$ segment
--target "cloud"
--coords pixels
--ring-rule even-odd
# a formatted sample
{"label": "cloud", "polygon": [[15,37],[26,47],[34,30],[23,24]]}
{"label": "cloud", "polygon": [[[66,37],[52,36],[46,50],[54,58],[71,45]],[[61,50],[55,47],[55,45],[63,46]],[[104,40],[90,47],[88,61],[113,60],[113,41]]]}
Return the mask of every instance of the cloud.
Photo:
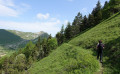
{"label": "cloud", "polygon": [[13,2],[13,0],[0,0],[0,5],[9,6],[15,6]]}
{"label": "cloud", "polygon": [[37,18],[42,20],[43,19],[48,19],[50,15],[48,14],[50,13],[45,14],[39,13],[37,14]]}
{"label": "cloud", "polygon": [[15,4],[13,0],[0,0],[0,16],[9,16],[16,17],[20,14],[25,10],[27,10],[28,6],[27,4],[22,4],[18,5],[20,4],[16,5]]}
{"label": "cloud", "polygon": [[46,32],[53,35],[51,36],[54,36],[60,29],[60,27],[59,27],[61,23],[61,21],[59,20],[55,20],[57,21],[42,22],[19,22],[5,21],[0,21],[0,28],[4,29],[8,29],[21,31],[28,32],[37,32],[42,31]]}
{"label": "cloud", "polygon": [[67,25],[69,21],[67,20],[65,20],[64,23],[64,25]]}
{"label": "cloud", "polygon": [[18,12],[17,11],[3,5],[0,5],[0,16],[14,16],[14,17],[18,15]]}
{"label": "cloud", "polygon": [[83,15],[87,15],[88,13],[88,9],[87,8],[83,8],[82,7],[81,12]]}

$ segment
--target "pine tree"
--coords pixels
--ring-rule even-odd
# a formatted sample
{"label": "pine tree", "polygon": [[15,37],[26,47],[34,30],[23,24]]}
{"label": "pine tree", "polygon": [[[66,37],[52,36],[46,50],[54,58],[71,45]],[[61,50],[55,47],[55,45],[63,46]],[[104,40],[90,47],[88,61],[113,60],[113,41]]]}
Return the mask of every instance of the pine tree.
{"label": "pine tree", "polygon": [[80,12],[76,15],[78,16],[75,16],[75,18],[72,24],[73,25],[80,25],[82,22],[81,23],[82,19],[82,14]]}
{"label": "pine tree", "polygon": [[57,41],[59,46],[61,43],[61,33],[59,31],[56,35]]}
{"label": "pine tree", "polygon": [[49,51],[47,48],[47,41],[48,41],[45,37],[42,42],[42,46],[44,54],[44,57],[48,55],[48,51]]}
{"label": "pine tree", "polygon": [[72,29],[69,21],[68,24],[65,30],[65,37],[68,41],[71,37],[72,39]]}
{"label": "pine tree", "polygon": [[96,21],[97,25],[98,24],[102,21],[102,12],[100,10],[97,14]]}
{"label": "pine tree", "polygon": [[103,7],[103,9],[107,8],[108,6],[108,1],[105,1],[105,3]]}
{"label": "pine tree", "polygon": [[[101,10],[102,9],[100,1],[98,1],[95,8],[93,9],[92,14],[94,17],[95,21],[95,25],[99,24],[100,23],[99,20],[100,22],[102,17],[101,13],[102,15]],[[100,17],[99,15],[100,13]],[[98,16],[99,16],[99,17],[98,18]]]}
{"label": "pine tree", "polygon": [[95,26],[95,20],[93,15],[91,14],[89,14],[88,19],[88,27],[91,27]]}
{"label": "pine tree", "polygon": [[82,30],[82,31],[90,27],[88,25],[88,20],[86,16],[86,14],[83,18],[82,25],[83,23]]}
{"label": "pine tree", "polygon": [[80,30],[80,26],[78,25],[72,25],[71,28],[71,37],[73,37],[80,33],[79,28]]}
{"label": "pine tree", "polygon": [[[82,31],[82,26],[84,25],[82,23],[83,18],[82,18],[82,14],[79,12],[76,17],[76,15],[74,21],[73,20],[72,27],[73,27],[73,30],[72,31],[75,34],[73,36],[74,36]],[[76,29],[74,29],[75,27]],[[73,31],[74,30],[74,31]]]}
{"label": "pine tree", "polygon": [[109,3],[110,8],[110,12],[112,12],[112,15],[120,11],[120,0],[110,0]]}
{"label": "pine tree", "polygon": [[111,13],[109,9],[108,10],[109,6],[109,2],[107,1],[106,1],[103,7],[102,12],[102,19],[104,20],[110,17],[110,13]]}
{"label": "pine tree", "polygon": [[64,26],[65,25],[62,25],[60,33],[60,39],[61,43],[60,41],[61,45],[65,40],[65,38],[64,31],[65,33]]}

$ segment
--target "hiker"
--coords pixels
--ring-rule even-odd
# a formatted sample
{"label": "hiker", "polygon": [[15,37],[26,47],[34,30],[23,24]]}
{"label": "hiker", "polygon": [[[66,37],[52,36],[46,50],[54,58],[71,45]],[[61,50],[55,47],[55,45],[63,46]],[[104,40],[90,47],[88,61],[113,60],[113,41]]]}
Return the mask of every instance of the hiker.
{"label": "hiker", "polygon": [[97,49],[97,58],[98,60],[100,56],[100,61],[102,64],[102,57],[104,46],[105,45],[103,45],[101,40],[99,40],[99,44],[98,42],[96,49]]}

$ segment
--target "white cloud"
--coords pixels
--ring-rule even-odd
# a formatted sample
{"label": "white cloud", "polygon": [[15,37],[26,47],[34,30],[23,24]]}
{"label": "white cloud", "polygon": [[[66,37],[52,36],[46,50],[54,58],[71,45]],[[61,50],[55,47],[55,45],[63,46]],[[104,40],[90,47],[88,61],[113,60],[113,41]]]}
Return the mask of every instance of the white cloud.
{"label": "white cloud", "polygon": [[85,13],[87,12],[87,8],[83,8],[81,11]]}
{"label": "white cloud", "polygon": [[0,16],[17,16],[18,14],[18,12],[17,11],[5,6],[1,5],[0,6]]}
{"label": "white cloud", "polygon": [[86,8],[82,8],[81,11],[82,14],[87,15],[88,13],[88,9]]}
{"label": "white cloud", "polygon": [[15,5],[13,1],[14,0],[0,0],[0,16],[9,16],[16,17],[20,14],[25,10],[27,10],[28,6],[27,4]]}
{"label": "white cloud", "polygon": [[0,21],[0,28],[4,29],[8,29],[21,31],[28,32],[35,32],[44,31],[50,34],[52,34],[53,37],[60,29],[60,27],[59,27],[61,24],[60,20],[55,20],[57,21],[43,22],[24,22],[20,23],[22,22],[18,22],[4,21]]}
{"label": "white cloud", "polygon": [[64,25],[67,25],[69,21],[67,20],[65,20],[64,23]]}
{"label": "white cloud", "polygon": [[0,5],[9,6],[15,6],[13,2],[13,0],[0,0]]}
{"label": "white cloud", "polygon": [[49,14],[49,13],[46,14],[38,13],[37,16],[38,19],[48,19],[50,15]]}

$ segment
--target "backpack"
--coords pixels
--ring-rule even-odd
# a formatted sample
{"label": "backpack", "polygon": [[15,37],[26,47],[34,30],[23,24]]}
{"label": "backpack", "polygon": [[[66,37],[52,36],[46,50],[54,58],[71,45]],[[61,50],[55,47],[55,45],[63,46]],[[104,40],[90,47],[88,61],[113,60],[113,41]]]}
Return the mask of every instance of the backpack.
{"label": "backpack", "polygon": [[103,45],[104,44],[100,43],[98,45],[98,50],[101,51],[103,50]]}

